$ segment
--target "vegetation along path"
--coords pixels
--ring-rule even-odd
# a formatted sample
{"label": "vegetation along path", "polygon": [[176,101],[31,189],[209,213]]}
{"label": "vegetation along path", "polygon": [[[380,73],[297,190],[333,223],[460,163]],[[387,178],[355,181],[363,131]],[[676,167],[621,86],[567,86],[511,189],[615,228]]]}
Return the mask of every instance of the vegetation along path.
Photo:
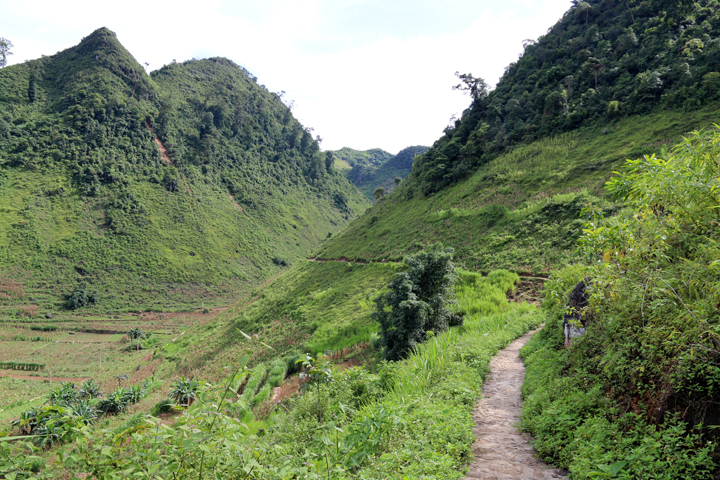
{"label": "vegetation along path", "polygon": [[536,331],[532,331],[519,338],[497,354],[491,362],[491,371],[483,387],[483,396],[477,404],[473,415],[476,425],[474,431],[476,438],[473,448],[475,458],[465,479],[500,480],[526,480],[563,478],[567,475],[559,470],[553,469],[533,456],[533,449],[526,436],[520,433],[516,427],[519,422],[522,403],[520,389],[523,381],[525,368],[519,356],[519,351]]}

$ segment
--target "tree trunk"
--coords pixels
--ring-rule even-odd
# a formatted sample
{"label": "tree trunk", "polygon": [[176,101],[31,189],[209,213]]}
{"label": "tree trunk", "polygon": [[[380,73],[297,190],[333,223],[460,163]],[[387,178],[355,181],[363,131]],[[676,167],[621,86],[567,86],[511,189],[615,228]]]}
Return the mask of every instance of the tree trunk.
{"label": "tree trunk", "polygon": [[625,0],[625,4],[629,12],[630,12],[633,24],[635,23],[635,20],[634,15],[629,5],[629,0]]}

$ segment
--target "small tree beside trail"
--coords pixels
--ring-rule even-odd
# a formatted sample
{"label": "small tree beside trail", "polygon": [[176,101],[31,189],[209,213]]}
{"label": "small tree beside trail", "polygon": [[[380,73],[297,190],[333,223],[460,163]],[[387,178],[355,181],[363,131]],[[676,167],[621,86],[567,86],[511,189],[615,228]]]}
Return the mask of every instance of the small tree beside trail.
{"label": "small tree beside trail", "polygon": [[396,274],[388,286],[390,290],[375,299],[376,309],[371,317],[380,323],[381,343],[384,347],[386,360],[398,360],[407,356],[416,345],[427,340],[428,332],[439,333],[450,327],[462,324],[462,317],[452,312],[448,307],[456,302],[454,289],[457,273],[453,263],[453,249],[439,243],[434,245],[428,250],[405,258],[405,263],[411,268],[407,271]]}

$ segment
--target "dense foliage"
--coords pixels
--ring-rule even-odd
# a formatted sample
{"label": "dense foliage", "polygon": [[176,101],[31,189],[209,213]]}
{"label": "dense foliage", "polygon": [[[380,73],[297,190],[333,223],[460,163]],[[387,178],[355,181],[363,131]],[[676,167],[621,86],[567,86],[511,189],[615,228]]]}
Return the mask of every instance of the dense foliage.
{"label": "dense foliage", "polygon": [[462,324],[462,317],[449,309],[455,304],[454,284],[458,276],[453,263],[453,249],[437,244],[428,250],[405,258],[405,262],[409,267],[408,271],[395,274],[388,287],[389,291],[375,298],[376,308],[372,318],[380,323],[380,334],[386,360],[397,360],[405,357],[419,344],[427,340],[428,335],[443,332],[449,327]]}
{"label": "dense foliage", "polygon": [[478,167],[509,147],[600,121],[607,122],[624,116],[648,113],[657,108],[670,108],[691,111],[720,97],[720,3],[716,0],[681,2],[662,0],[588,0],[575,3],[570,10],[537,41],[526,41],[524,52],[518,61],[510,64],[494,90],[488,94],[482,82],[468,74],[459,75],[465,88],[472,95],[472,105],[446,129],[445,134],[417,164],[412,176],[414,186],[406,194],[432,194],[468,176]]}
{"label": "dense foliage", "polygon": [[[626,208],[610,218],[594,217],[587,225],[579,247],[594,262],[590,268],[573,267],[562,272],[549,284],[546,305],[557,319],[546,327],[547,332],[526,353],[531,366],[535,365],[526,390],[525,426],[538,437],[538,448],[543,456],[576,472],[584,479],[591,468],[627,460],[621,478],[708,478],[720,455],[715,426],[719,420],[720,338],[720,289],[718,284],[720,205],[720,129],[711,132],[695,134],[664,155],[629,161],[622,174],[608,183],[608,190],[626,201]],[[557,341],[561,331],[557,323],[574,282],[585,276],[592,277],[590,304],[583,318],[588,332],[565,352]],[[584,442],[589,439],[607,438],[591,448]]]}
{"label": "dense foliage", "polygon": [[[95,31],[76,46],[52,56],[0,69],[0,266],[23,281],[30,277],[44,298],[65,293],[72,298],[67,308],[78,308],[88,304],[75,293],[87,283],[99,291],[98,305],[137,309],[144,302],[161,309],[175,290],[166,284],[191,284],[192,295],[173,295],[174,303],[191,302],[215,289],[213,296],[228,296],[227,286],[255,283],[307,253],[316,244],[345,225],[367,203],[344,177],[335,171],[318,142],[294,117],[279,95],[266,91],[248,71],[223,58],[172,63],[149,75],[105,28]],[[56,297],[47,306],[57,306]]]}

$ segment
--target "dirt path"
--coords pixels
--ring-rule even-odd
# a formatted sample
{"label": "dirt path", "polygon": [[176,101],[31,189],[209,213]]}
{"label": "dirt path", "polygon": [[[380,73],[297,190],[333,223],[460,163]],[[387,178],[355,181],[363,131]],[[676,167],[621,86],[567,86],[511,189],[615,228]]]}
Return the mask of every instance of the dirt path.
{"label": "dirt path", "polygon": [[53,376],[51,377],[47,375],[41,376],[36,376],[17,374],[7,373],[7,371],[0,371],[0,377],[7,377],[17,379],[39,381],[45,381],[50,379],[54,382],[58,381],[63,382],[83,382],[89,379],[91,377],[57,377]]}
{"label": "dirt path", "polygon": [[529,332],[498,353],[491,362],[491,371],[483,387],[483,396],[476,406],[473,416],[476,426],[474,430],[476,438],[473,448],[475,459],[470,466],[466,479],[499,480],[537,480],[564,478],[566,473],[552,468],[533,456],[533,449],[526,434],[521,434],[516,427],[519,422],[522,403],[520,395],[525,369],[519,355],[519,350],[530,338],[534,332]]}

